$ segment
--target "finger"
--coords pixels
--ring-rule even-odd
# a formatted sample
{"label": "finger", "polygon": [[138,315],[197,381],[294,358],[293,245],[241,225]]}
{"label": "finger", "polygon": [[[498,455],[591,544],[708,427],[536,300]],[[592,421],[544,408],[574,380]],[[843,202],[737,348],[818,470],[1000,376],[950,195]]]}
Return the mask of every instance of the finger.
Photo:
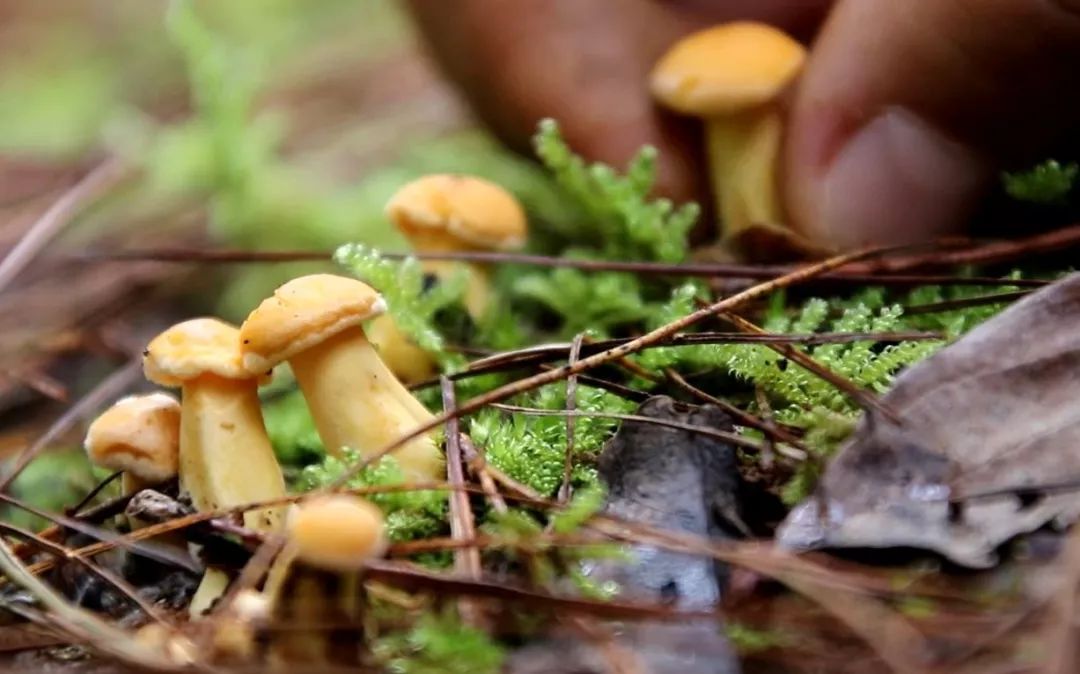
{"label": "finger", "polygon": [[1080,108],[1080,0],[905,0],[842,0],[830,17],[813,50],[795,98],[785,160],[785,191],[795,225],[818,240],[846,248],[866,243],[905,243],[956,230],[1005,163],[1035,156],[1066,131]]}
{"label": "finger", "polygon": [[503,140],[517,149],[525,150],[540,118],[556,117],[570,146],[590,159],[621,166],[645,143],[660,148],[659,191],[679,200],[697,198],[704,186],[696,158],[700,147],[693,124],[663,114],[652,105],[647,89],[647,75],[653,63],[670,43],[693,28],[693,21],[651,0],[620,0],[617,11],[608,0],[410,0],[410,5],[427,42],[447,75],[462,89],[478,116]]}
{"label": "finger", "polygon": [[763,22],[777,27],[801,40],[808,40],[816,31],[833,0],[653,0],[690,18],[701,26],[736,20],[747,20]]}

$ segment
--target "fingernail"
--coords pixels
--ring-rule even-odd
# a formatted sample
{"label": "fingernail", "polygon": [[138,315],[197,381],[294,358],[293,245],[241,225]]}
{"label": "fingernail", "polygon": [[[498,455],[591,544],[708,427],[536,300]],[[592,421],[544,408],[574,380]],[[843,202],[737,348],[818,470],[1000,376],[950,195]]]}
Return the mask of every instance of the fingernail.
{"label": "fingernail", "polygon": [[823,173],[817,186],[814,229],[833,245],[844,248],[875,244],[898,245],[933,239],[961,228],[991,175],[987,165],[976,153],[948,137],[909,111],[897,108],[886,111],[861,128],[844,144]]}

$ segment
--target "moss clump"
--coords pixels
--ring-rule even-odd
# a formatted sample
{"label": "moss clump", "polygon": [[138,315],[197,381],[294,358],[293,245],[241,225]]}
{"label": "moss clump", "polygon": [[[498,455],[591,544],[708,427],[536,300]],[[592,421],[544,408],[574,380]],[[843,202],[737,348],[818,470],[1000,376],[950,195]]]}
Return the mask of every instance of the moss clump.
{"label": "moss clump", "polygon": [[426,613],[409,629],[380,637],[373,645],[374,654],[387,670],[396,674],[494,674],[500,671],[505,658],[505,651],[484,632],[464,625],[451,611]]}
{"label": "moss clump", "polygon": [[1075,161],[1063,164],[1051,158],[1025,171],[1003,174],[1002,179],[1006,193],[1012,198],[1018,201],[1042,205],[1063,205],[1067,203],[1080,177],[1080,166]]}
{"label": "moss clump", "polygon": [[[387,533],[391,540],[404,541],[441,535],[447,531],[447,497],[445,492],[432,490],[403,490],[374,494],[368,497],[382,509],[386,517]],[[322,460],[303,469],[298,485],[300,489],[306,491],[318,489],[335,484],[353,466],[357,465],[363,458],[354,450],[346,449],[340,458],[327,455]],[[348,488],[355,488],[402,485],[406,482],[404,474],[394,457],[388,455],[375,464],[361,471],[345,483]]]}

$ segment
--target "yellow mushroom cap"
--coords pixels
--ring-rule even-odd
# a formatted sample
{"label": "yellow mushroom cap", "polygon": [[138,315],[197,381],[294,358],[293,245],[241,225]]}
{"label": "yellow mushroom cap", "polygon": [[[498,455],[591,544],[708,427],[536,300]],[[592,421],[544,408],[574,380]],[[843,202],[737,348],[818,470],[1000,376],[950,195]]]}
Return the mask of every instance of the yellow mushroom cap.
{"label": "yellow mushroom cap", "polygon": [[180,417],[181,406],[176,399],[164,393],[124,397],[98,417],[89,427],[84,444],[88,457],[93,464],[114,470],[123,470],[147,482],[159,482],[177,475]]}
{"label": "yellow mushroom cap", "polygon": [[444,232],[459,240],[466,246],[493,249],[513,249],[523,247],[527,233],[527,219],[522,206],[513,195],[495,183],[473,176],[453,174],[433,174],[415,180],[401,187],[390,199],[385,209],[387,216],[403,234],[430,232]]}
{"label": "yellow mushroom cap", "polygon": [[367,500],[349,494],[337,494],[310,499],[297,505],[290,515],[287,536],[300,561],[308,565],[327,570],[342,572],[360,570],[365,562],[382,554],[386,547],[385,525],[381,510]]}
{"label": "yellow mushroom cap", "polygon": [[353,279],[329,274],[316,274],[296,278],[281,286],[250,313],[240,329],[240,345],[243,363],[248,372],[257,373],[266,372],[278,363],[329,338],[347,328],[358,325],[363,321],[382,314],[386,308],[384,300],[378,292],[363,282]]}
{"label": "yellow mushroom cap", "polygon": [[161,333],[151,341],[143,355],[144,374],[149,380],[162,386],[179,387],[187,381],[209,373],[223,378],[240,380],[251,379],[252,375],[243,368],[241,362],[239,330],[234,326],[214,318],[198,318],[182,322]]}
{"label": "yellow mushroom cap", "polygon": [[773,99],[792,81],[804,63],[806,51],[802,45],[781,31],[765,24],[753,22],[732,22],[697,32],[686,37],[674,45],[655,66],[651,74],[650,85],[653,96],[666,106],[682,113],[694,116],[711,116],[728,114],[763,104]]}

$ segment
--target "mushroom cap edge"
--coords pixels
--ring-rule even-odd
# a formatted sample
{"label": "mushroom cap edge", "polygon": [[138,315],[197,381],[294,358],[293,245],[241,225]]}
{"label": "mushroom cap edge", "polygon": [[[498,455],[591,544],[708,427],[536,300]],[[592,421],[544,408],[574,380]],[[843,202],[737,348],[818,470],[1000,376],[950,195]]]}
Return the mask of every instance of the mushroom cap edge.
{"label": "mushroom cap edge", "polygon": [[329,338],[350,327],[358,325],[385,312],[386,306],[382,297],[375,289],[356,279],[330,274],[313,274],[292,279],[275,290],[272,296],[262,301],[249,315],[240,328],[240,346],[243,366],[250,374],[261,374],[269,371],[280,362]]}

